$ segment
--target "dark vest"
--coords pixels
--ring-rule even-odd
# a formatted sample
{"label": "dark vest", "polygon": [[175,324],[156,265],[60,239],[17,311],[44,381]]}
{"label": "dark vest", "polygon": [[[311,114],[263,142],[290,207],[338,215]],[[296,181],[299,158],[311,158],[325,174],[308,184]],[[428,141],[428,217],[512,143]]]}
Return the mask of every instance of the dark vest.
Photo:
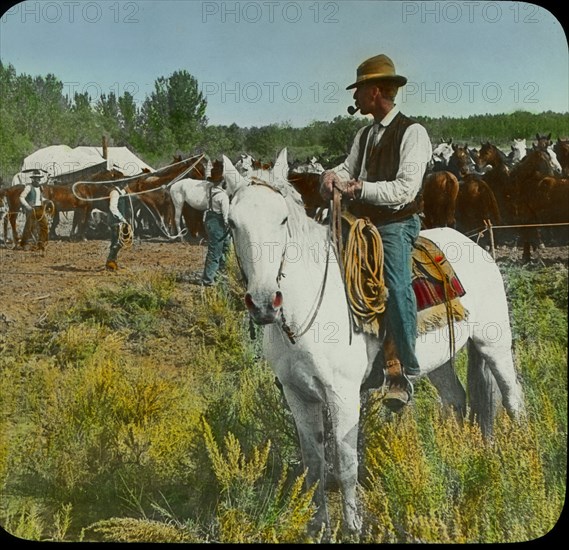
{"label": "dark vest", "polygon": [[42,189],[41,185],[37,187],[34,187],[33,184],[29,192],[26,196],[25,199],[28,204],[33,205],[35,206],[35,202],[37,197],[38,192],[41,200],[42,194]]}
{"label": "dark vest", "polygon": [[[399,112],[386,128],[378,144],[373,147],[366,161],[367,181],[374,182],[395,180],[399,169],[400,157],[400,149],[403,136],[408,127],[416,122]],[[384,206],[371,204],[356,200],[348,203],[348,210],[356,216],[361,218],[366,217],[376,224],[383,224],[403,220],[419,212],[419,194],[413,201],[399,210]],[[359,157],[354,172],[354,177],[358,178],[360,174],[368,135],[373,125],[369,125],[362,133],[360,139]]]}

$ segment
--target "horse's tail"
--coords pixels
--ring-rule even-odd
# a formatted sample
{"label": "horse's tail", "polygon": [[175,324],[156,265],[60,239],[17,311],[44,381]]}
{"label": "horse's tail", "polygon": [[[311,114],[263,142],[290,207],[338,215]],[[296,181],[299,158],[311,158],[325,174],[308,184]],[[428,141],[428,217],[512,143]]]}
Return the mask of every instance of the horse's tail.
{"label": "horse's tail", "polygon": [[501,399],[501,394],[493,374],[473,342],[469,339],[468,345],[467,390],[470,404],[470,420],[478,423],[484,436],[491,437],[493,430],[494,421]]}

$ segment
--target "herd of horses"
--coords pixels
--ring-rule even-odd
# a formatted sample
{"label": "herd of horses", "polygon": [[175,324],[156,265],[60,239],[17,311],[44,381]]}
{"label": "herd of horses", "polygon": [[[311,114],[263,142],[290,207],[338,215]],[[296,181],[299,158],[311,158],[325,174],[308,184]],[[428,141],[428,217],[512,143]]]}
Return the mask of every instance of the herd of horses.
{"label": "herd of horses", "polygon": [[[490,142],[481,143],[479,149],[442,140],[433,150],[433,157],[424,179],[422,194],[423,209],[422,228],[452,227],[471,237],[481,238],[491,226],[508,230],[495,232],[496,244],[512,244],[523,247],[523,260],[530,260],[532,249],[543,246],[541,225],[563,224],[569,221],[569,139],[551,140],[551,135],[538,135],[529,150],[524,139],[513,139],[509,156]],[[174,157],[172,164],[154,172],[144,171],[128,178],[116,169],[100,172],[87,181],[77,182],[73,185],[47,185],[43,186],[45,198],[53,203],[54,214],[50,228],[50,239],[56,239],[61,213],[73,213],[71,238],[84,239],[88,236],[103,237],[107,230],[102,213],[108,212],[108,197],[113,183],[128,180],[128,189],[135,234],[148,237],[161,236],[174,240],[204,237],[203,214],[207,207],[208,188],[224,179],[222,160],[212,160],[203,153],[186,158]],[[307,214],[312,217],[328,206],[319,194],[320,175],[324,167],[313,156],[304,163],[289,164],[287,179],[301,195]],[[10,225],[13,243],[18,241],[17,218],[21,208],[19,198],[23,185],[0,189],[0,200],[4,205],[3,235],[5,244],[9,242],[8,229]],[[247,154],[242,154],[233,165],[242,175],[258,169],[270,169],[273,164],[260,162]]]}
{"label": "herd of horses", "polygon": [[566,228],[560,232],[552,227],[569,223],[569,140],[559,138],[553,143],[550,135],[537,135],[531,149],[527,149],[525,139],[515,139],[511,145],[511,153],[507,155],[495,145],[488,142],[481,143],[479,149],[443,141],[433,149],[433,162],[424,179],[423,194],[424,228],[453,227],[468,235],[480,235],[492,226],[501,229],[495,233],[496,244],[512,244],[523,247],[523,261],[530,261],[532,250],[543,246],[543,226],[549,230],[553,242],[558,242],[560,235],[567,235]]}

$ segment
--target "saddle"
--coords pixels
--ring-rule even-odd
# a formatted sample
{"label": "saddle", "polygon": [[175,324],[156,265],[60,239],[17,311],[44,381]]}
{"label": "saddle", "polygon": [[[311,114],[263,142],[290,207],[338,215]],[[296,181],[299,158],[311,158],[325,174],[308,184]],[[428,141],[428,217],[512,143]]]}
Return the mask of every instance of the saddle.
{"label": "saddle", "polygon": [[[344,210],[342,214],[342,239],[335,241],[340,243],[344,279],[348,298],[356,330],[377,335],[381,333],[381,317],[385,310],[388,292],[383,280],[383,248],[377,228],[366,218],[357,218]],[[429,331],[467,318],[467,313],[460,300],[465,291],[453,268],[440,248],[432,241],[420,235],[415,243],[412,258],[412,284],[417,303],[417,335],[423,334]]]}

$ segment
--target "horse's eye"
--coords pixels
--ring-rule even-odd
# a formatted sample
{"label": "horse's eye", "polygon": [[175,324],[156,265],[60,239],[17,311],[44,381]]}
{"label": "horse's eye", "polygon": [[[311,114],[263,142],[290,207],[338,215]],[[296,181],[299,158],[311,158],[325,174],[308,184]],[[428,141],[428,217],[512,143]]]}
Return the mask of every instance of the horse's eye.
{"label": "horse's eye", "polygon": [[285,225],[287,223],[288,219],[288,217],[285,217],[283,221],[282,220],[281,225]]}

